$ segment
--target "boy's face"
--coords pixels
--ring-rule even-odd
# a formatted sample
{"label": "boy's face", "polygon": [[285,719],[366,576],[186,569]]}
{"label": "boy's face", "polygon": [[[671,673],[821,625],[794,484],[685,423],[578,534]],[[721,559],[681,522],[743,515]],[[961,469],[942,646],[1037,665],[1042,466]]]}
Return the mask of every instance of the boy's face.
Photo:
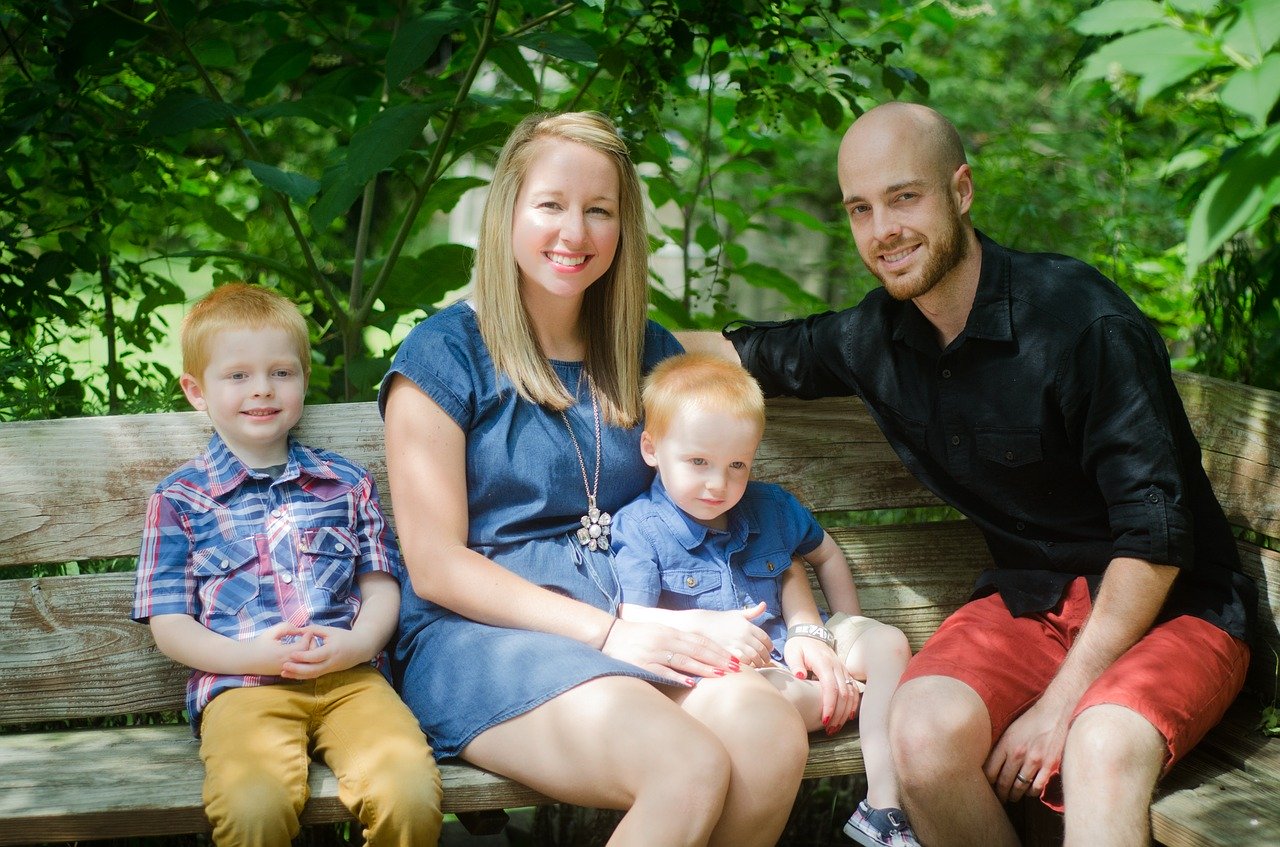
{"label": "boy's face", "polygon": [[729,413],[697,410],[676,415],[666,433],[656,439],[647,430],[641,437],[641,453],[647,464],[656,468],[669,495],[679,508],[703,525],[722,530],[727,528],[727,512],[740,501],[745,491],[761,433],[755,422]]}
{"label": "boy's face", "polygon": [[303,368],[290,335],[281,328],[225,330],[211,337],[211,355],[202,375],[182,374],[181,387],[194,408],[207,412],[215,428],[232,451],[250,467],[261,468],[287,461],[288,433],[301,417],[306,386]]}

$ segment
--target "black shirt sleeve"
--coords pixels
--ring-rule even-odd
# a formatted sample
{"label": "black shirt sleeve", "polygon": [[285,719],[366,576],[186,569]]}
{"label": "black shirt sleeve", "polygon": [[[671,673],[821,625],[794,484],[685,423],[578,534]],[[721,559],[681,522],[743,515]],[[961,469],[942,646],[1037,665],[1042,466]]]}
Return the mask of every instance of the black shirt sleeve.
{"label": "black shirt sleeve", "polygon": [[1175,437],[1173,416],[1180,402],[1170,376],[1168,358],[1153,328],[1140,325],[1131,318],[1113,315],[1099,318],[1082,333],[1059,377],[1068,430],[1078,440],[1082,466],[1087,476],[1095,480],[1106,504],[1112,537],[1112,558],[1124,556],[1187,569],[1194,565],[1192,519],[1188,504],[1186,479]]}
{"label": "black shirt sleeve", "polygon": [[738,322],[738,326],[730,324],[723,333],[733,344],[743,365],[760,383],[766,396],[788,395],[806,399],[857,394],[857,388],[846,364],[843,339],[849,312],[843,312],[830,312],[785,322]]}

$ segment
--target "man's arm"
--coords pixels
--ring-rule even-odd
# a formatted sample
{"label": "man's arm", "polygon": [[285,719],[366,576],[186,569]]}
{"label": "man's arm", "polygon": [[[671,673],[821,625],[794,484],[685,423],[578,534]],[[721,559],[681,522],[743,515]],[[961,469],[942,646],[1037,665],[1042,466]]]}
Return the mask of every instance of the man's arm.
{"label": "man's arm", "polygon": [[688,353],[702,353],[719,357],[728,361],[739,362],[739,357],[732,343],[720,333],[711,331],[680,331],[673,334]]}
{"label": "man's arm", "polygon": [[1103,672],[1148,632],[1166,599],[1179,569],[1134,558],[1115,558],[1107,568],[1091,614],[1059,670],[1039,700],[1007,729],[991,751],[984,769],[999,798],[1007,801],[1019,775],[1032,781],[1026,790],[1039,795],[1053,770],[1061,761],[1071,714],[1086,690]]}

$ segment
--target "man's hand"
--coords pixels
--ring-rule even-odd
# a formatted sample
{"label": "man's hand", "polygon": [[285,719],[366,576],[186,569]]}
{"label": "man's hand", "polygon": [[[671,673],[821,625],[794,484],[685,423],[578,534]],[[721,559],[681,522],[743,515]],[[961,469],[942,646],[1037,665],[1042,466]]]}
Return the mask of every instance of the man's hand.
{"label": "man's hand", "polygon": [[1014,721],[995,744],[984,766],[984,772],[996,795],[1003,802],[1018,801],[1025,795],[1039,796],[1053,773],[1061,763],[1073,704],[1061,704],[1047,701],[1047,696],[1039,701]]}

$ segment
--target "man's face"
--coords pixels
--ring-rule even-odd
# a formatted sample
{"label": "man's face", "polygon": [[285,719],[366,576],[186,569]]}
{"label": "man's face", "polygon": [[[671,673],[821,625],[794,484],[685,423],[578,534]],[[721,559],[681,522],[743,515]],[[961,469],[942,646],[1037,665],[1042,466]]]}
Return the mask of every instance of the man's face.
{"label": "man's face", "polygon": [[963,221],[963,211],[958,204],[970,178],[967,164],[948,175],[920,150],[883,132],[866,137],[848,136],[840,151],[839,181],[856,246],[863,262],[896,300],[908,300],[926,295],[964,259],[968,248]]}

